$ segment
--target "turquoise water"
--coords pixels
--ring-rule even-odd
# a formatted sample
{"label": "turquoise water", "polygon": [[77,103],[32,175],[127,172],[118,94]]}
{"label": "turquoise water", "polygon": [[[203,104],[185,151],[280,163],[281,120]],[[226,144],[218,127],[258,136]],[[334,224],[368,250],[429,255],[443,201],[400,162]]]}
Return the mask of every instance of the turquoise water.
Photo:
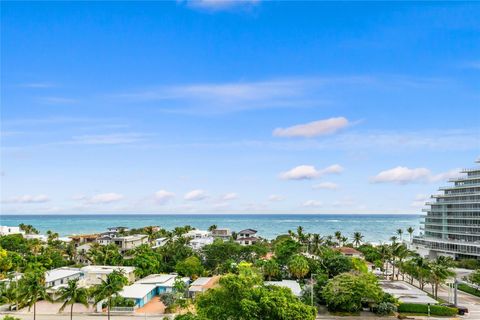
{"label": "turquoise water", "polygon": [[[6,215],[0,216],[0,225],[15,226],[21,223],[31,224],[44,233],[48,230],[58,232],[61,236],[104,231],[108,227],[116,226],[139,227],[150,225],[157,225],[167,229],[172,229],[177,226],[190,225],[197,228],[206,229],[211,225],[215,224],[219,227],[225,227],[237,231],[247,228],[252,228],[258,230],[260,236],[271,239],[280,234],[286,233],[289,229],[296,230],[297,226],[303,226],[306,232],[318,233],[323,236],[331,234],[338,230],[350,238],[354,232],[359,231],[364,235],[366,241],[377,242],[387,241],[400,228],[405,229],[412,225],[418,233],[421,217],[417,215],[392,215],[328,214],[316,215],[286,214],[274,214],[270,215],[264,214],[211,214],[195,215],[179,214],[175,215],[129,214],[116,215]],[[406,231],[404,237],[408,237]]]}

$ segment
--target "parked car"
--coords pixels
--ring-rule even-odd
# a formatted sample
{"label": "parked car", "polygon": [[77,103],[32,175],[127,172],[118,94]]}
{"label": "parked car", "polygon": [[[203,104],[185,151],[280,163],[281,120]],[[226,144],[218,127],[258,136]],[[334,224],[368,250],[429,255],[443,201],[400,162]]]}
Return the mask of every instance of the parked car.
{"label": "parked car", "polygon": [[464,314],[468,313],[468,308],[461,306],[455,306],[454,304],[446,303],[441,305],[444,306],[458,309],[458,314],[461,315],[466,315]]}

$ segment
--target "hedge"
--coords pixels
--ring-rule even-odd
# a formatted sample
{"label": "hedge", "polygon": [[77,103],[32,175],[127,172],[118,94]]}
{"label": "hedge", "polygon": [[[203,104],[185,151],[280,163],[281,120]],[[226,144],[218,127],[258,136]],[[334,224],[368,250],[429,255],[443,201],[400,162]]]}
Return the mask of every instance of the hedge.
{"label": "hedge", "polygon": [[[411,313],[428,314],[428,306],[423,304],[403,303],[398,306],[398,313]],[[438,316],[454,316],[458,314],[458,309],[444,306],[436,305],[430,305],[430,314]]]}
{"label": "hedge", "polygon": [[458,289],[460,290],[476,296],[480,297],[480,290],[474,289],[476,288],[471,287],[468,285],[461,283],[462,284],[458,284]]}

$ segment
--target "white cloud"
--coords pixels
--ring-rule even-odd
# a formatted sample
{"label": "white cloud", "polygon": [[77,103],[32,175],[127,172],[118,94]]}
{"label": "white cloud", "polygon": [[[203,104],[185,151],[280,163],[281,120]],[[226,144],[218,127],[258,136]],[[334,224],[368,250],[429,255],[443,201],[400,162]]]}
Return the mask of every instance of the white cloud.
{"label": "white cloud", "polygon": [[323,120],[320,120],[304,124],[297,125],[285,128],[277,128],[273,131],[273,135],[279,137],[304,137],[309,138],[323,135],[327,135],[335,133],[349,125],[349,121],[343,117],[336,117]]}
{"label": "white cloud", "polygon": [[426,181],[430,178],[431,174],[430,170],[425,168],[413,168],[413,169],[406,167],[399,166],[388,170],[382,171],[370,180],[376,183],[387,183],[385,182],[404,184],[414,182],[422,181]]}
{"label": "white cloud", "polygon": [[233,200],[238,199],[238,194],[233,192],[229,193],[227,193],[221,196],[221,199],[225,201]]}
{"label": "white cloud", "polygon": [[72,143],[77,144],[89,144],[93,145],[98,144],[102,145],[113,144],[126,144],[133,143],[145,140],[146,136],[145,134],[137,133],[118,133],[116,134],[90,135],[74,136]]}
{"label": "white cloud", "polygon": [[333,190],[338,189],[338,185],[336,183],[330,182],[323,182],[312,186],[313,189],[324,189]]}
{"label": "white cloud", "polygon": [[205,190],[200,189],[196,189],[189,192],[188,192],[184,195],[184,199],[188,201],[199,201],[207,198],[208,196],[208,195]]}
{"label": "white cloud", "polygon": [[430,198],[430,196],[422,194],[417,194],[414,200],[411,204],[411,207],[418,208],[420,208],[424,206],[426,201]]}
{"label": "white cloud", "polygon": [[283,201],[285,198],[283,196],[275,194],[273,194],[268,197],[268,201],[273,202]]}
{"label": "white cloud", "polygon": [[43,98],[39,98],[39,101],[46,104],[60,104],[58,105],[67,104],[72,104],[78,102],[77,100],[71,98],[59,97],[41,97]]}
{"label": "white cloud", "polygon": [[323,205],[322,202],[315,200],[309,200],[305,201],[302,205],[304,207],[311,207],[309,208],[319,207]]}
{"label": "white cloud", "polygon": [[317,169],[311,165],[301,165],[291,169],[291,170],[281,173],[280,176],[282,179],[289,180],[305,180],[314,179],[326,174],[340,173],[344,170],[343,167],[337,164],[335,164],[330,166],[323,169]]}
{"label": "white cloud", "polygon": [[29,83],[24,83],[19,86],[22,87],[27,88],[42,89],[55,87],[57,86],[53,83],[49,82],[33,82]]}
{"label": "white cloud", "polygon": [[182,1],[177,1],[181,3],[186,3],[189,7],[204,9],[214,11],[224,10],[229,9],[240,6],[247,6],[254,5],[260,2],[260,0],[186,0]]}
{"label": "white cloud", "polygon": [[155,202],[157,202],[159,204],[164,204],[166,203],[175,197],[175,193],[164,190],[160,190],[156,192],[155,192],[154,196]]}
{"label": "white cloud", "polygon": [[125,197],[123,195],[116,193],[102,193],[104,194],[99,194],[92,196],[89,200],[90,203],[96,204],[100,204],[116,202],[121,200]]}
{"label": "white cloud", "polygon": [[290,79],[274,79],[262,81],[215,83],[203,83],[152,87],[135,92],[112,95],[121,103],[126,103],[158,102],[164,112],[195,113],[210,113],[214,114],[258,109],[279,108],[302,108],[330,103],[320,96],[317,89],[329,81],[321,78],[292,78]]}
{"label": "white cloud", "polygon": [[40,195],[24,195],[16,197],[1,202],[6,203],[14,203],[25,204],[40,203],[44,203],[50,201],[50,198],[47,196],[42,194]]}
{"label": "white cloud", "polygon": [[371,178],[371,181],[375,183],[391,183],[404,184],[416,182],[435,182],[447,180],[450,178],[459,177],[459,169],[454,169],[447,172],[436,174],[432,174],[430,170],[426,168],[411,168],[400,166],[394,168],[380,172],[375,176]]}
{"label": "white cloud", "polygon": [[430,181],[435,182],[448,180],[452,178],[457,178],[462,176],[463,174],[460,173],[461,169],[460,168],[456,168],[446,172],[441,173],[434,175],[431,176]]}

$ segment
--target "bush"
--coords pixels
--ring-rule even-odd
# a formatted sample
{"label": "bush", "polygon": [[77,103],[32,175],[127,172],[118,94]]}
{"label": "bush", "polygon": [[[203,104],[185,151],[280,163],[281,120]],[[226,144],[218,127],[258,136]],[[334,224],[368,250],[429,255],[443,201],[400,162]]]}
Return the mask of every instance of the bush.
{"label": "bush", "polygon": [[469,286],[470,285],[465,284],[461,283],[463,284],[458,284],[458,289],[464,292],[480,297],[480,290],[474,288]]}
{"label": "bush", "polygon": [[189,313],[181,315],[176,315],[174,319],[177,320],[201,320],[202,318],[198,317],[200,316],[195,315],[190,312]]}
{"label": "bush", "polygon": [[395,304],[390,302],[381,302],[373,308],[372,309],[373,312],[381,316],[389,315],[397,311],[397,308]]}
{"label": "bush", "polygon": [[[428,314],[428,306],[423,304],[403,303],[398,306],[398,312],[403,313],[411,313],[424,314]],[[458,309],[444,306],[436,305],[430,305],[430,314],[438,316],[454,316],[458,314]]]}
{"label": "bush", "polygon": [[15,317],[8,315],[7,315],[2,319],[5,320],[20,320],[20,318]]}
{"label": "bush", "polygon": [[461,259],[463,260],[455,261],[455,265],[459,268],[471,269],[472,270],[479,268],[480,268],[480,261],[479,261],[476,259]]}

